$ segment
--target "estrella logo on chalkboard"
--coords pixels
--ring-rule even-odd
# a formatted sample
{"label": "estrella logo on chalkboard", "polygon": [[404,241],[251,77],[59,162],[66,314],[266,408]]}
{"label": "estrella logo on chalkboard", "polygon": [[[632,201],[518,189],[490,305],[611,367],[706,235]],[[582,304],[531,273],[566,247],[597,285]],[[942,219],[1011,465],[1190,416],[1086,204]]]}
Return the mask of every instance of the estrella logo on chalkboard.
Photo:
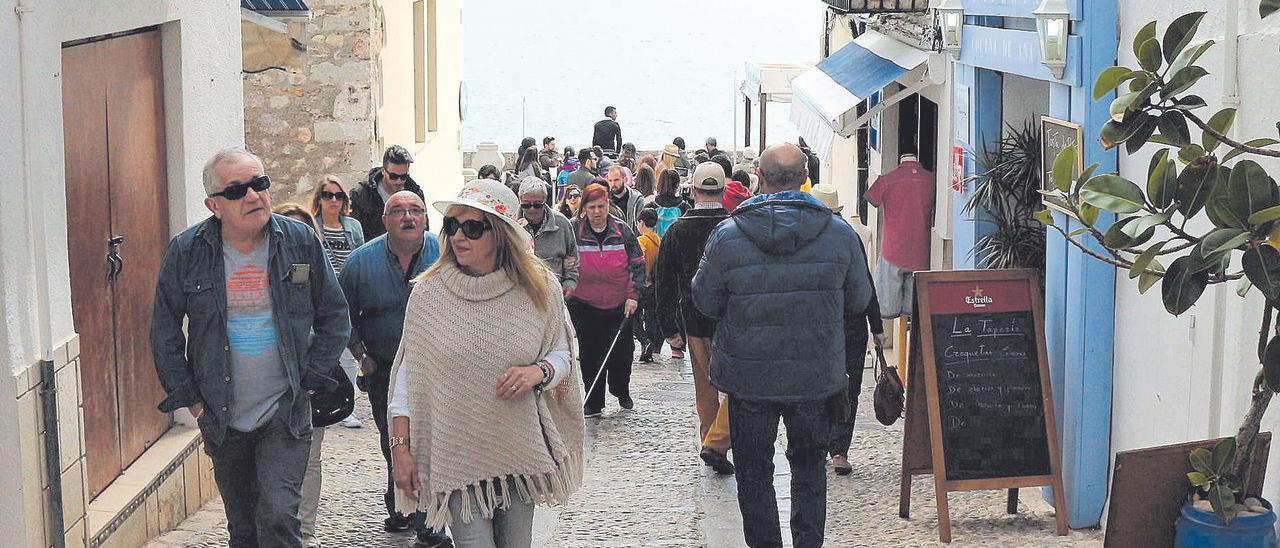
{"label": "estrella logo on chalkboard", "polygon": [[994,303],[994,298],[990,296],[984,295],[984,291],[981,287],[975,286],[971,295],[965,296],[964,302],[976,309],[979,308],[983,308]]}

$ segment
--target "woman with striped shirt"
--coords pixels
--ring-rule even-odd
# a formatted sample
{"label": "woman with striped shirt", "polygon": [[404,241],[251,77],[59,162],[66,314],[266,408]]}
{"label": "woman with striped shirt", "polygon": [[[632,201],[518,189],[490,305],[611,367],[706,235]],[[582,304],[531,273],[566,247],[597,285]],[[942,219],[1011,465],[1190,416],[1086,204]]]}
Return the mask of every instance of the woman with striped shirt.
{"label": "woman with striped shirt", "polygon": [[350,216],[350,199],[338,177],[330,175],[325,177],[314,193],[312,203],[312,210],[321,233],[321,238],[328,252],[330,261],[336,274],[340,274],[348,256],[365,241],[363,232],[359,222]]}

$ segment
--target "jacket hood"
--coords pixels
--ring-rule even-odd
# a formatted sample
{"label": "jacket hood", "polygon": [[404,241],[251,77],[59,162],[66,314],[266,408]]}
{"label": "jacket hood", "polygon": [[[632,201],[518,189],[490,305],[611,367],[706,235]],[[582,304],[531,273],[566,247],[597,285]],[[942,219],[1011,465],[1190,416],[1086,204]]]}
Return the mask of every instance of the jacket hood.
{"label": "jacket hood", "polygon": [[732,218],[736,225],[757,248],[772,255],[791,255],[814,240],[824,231],[833,218],[831,211],[815,198],[801,191],[785,191],[779,193],[755,196],[744,201],[734,210]]}

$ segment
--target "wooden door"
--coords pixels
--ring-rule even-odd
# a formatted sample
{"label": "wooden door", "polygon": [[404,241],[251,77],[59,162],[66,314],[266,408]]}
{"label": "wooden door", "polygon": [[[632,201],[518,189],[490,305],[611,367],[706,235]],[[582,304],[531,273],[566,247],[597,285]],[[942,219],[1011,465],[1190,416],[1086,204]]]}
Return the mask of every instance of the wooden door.
{"label": "wooden door", "polygon": [[[155,281],[168,237],[163,90],[159,32],[151,31],[64,48],[64,121],[67,167],[67,192],[74,322],[82,341],[82,370],[90,496],[97,495],[171,426],[171,416],[154,409],[164,395],[156,377],[148,336]],[[119,242],[115,269],[107,258],[112,237]]]}

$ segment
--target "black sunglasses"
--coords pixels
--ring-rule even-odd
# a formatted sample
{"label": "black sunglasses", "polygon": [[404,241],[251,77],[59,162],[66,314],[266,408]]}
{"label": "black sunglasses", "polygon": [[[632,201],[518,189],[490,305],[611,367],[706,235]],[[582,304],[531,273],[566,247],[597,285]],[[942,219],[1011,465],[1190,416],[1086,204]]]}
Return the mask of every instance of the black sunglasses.
{"label": "black sunglasses", "polygon": [[541,208],[545,206],[545,202],[534,202],[530,203],[522,203],[520,207],[526,210],[530,209]]}
{"label": "black sunglasses", "polygon": [[459,222],[455,217],[447,217],[444,219],[443,230],[447,236],[452,237],[461,229],[466,238],[472,240],[477,240],[483,237],[486,231],[492,230],[492,226],[488,221],[470,220]]}
{"label": "black sunglasses", "polygon": [[228,184],[222,191],[208,195],[211,197],[222,197],[229,200],[239,200],[245,197],[249,189],[253,190],[260,193],[265,191],[271,186],[271,181],[267,175],[261,175],[242,183],[236,183]]}
{"label": "black sunglasses", "polygon": [[329,200],[336,199],[344,201],[348,200],[347,199],[347,193],[340,191],[335,193],[328,191],[320,191],[320,198],[323,200]]}
{"label": "black sunglasses", "polygon": [[408,173],[402,174],[398,174],[387,171],[384,169],[385,174],[392,180],[400,180],[408,178]]}

